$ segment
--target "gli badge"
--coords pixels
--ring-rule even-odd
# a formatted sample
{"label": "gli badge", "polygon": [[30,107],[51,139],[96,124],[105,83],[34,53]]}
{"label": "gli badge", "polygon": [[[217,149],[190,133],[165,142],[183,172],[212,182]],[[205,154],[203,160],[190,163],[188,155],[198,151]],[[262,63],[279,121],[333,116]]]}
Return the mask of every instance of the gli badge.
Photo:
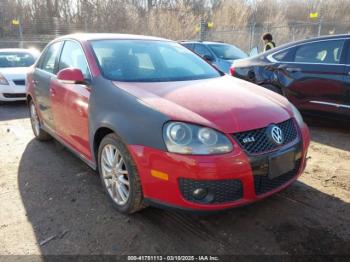
{"label": "gli badge", "polygon": [[248,137],[244,138],[242,142],[245,144],[255,142],[255,137]]}

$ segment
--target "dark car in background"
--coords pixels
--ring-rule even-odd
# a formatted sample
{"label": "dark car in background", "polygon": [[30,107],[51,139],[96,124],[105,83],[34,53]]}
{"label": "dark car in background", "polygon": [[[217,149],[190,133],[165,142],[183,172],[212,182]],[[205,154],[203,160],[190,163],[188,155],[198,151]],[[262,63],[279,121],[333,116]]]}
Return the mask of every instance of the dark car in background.
{"label": "dark car in background", "polygon": [[349,50],[350,40],[350,35],[336,35],[310,39],[292,43],[279,47],[253,57],[233,62],[231,69],[231,75],[260,85],[285,96],[300,110],[306,113],[323,117],[328,117],[348,120],[350,115],[350,54]]}
{"label": "dark car in background", "polygon": [[236,46],[220,42],[194,41],[182,41],[179,43],[188,48],[196,53],[212,64],[216,67],[223,72],[228,74],[233,61],[239,59],[247,58],[248,56],[247,54]]}

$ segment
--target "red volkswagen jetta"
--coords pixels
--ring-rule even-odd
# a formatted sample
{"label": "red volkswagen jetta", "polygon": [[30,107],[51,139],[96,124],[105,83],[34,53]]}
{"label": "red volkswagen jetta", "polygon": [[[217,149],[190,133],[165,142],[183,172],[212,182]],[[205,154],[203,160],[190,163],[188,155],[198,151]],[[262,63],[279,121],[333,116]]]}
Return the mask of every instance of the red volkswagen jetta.
{"label": "red volkswagen jetta", "polygon": [[121,213],[132,213],[149,204],[186,210],[209,211],[230,208],[253,202],[273,194],[290,185],[304,171],[306,154],[309,143],[309,131],[297,109],[281,96],[258,86],[223,74],[189,50],[172,41],[158,38],[130,35],[102,34],[78,34],[58,38],[48,45],[28,75],[27,84],[27,96],[33,130],[37,139],[46,140],[53,137],[66,146],[100,174],[103,186],[113,204]]}

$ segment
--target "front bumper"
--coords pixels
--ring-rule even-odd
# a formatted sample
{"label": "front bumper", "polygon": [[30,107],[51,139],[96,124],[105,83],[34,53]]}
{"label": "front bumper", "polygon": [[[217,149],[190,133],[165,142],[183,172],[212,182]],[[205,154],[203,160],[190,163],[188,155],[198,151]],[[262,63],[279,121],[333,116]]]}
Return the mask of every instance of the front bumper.
{"label": "front bumper", "polygon": [[26,100],[26,89],[24,85],[23,86],[19,85],[14,85],[10,84],[12,85],[0,85],[0,101],[19,101]]}
{"label": "front bumper", "polygon": [[[129,149],[136,164],[141,180],[144,196],[147,201],[162,206],[169,206],[169,207],[195,211],[212,211],[226,209],[248,204],[254,202],[258,201],[287,187],[300,176],[305,167],[306,156],[309,143],[309,132],[307,127],[303,126],[300,130],[300,135],[298,140],[291,143],[278,150],[273,152],[274,155],[293,147],[296,149],[296,169],[272,180],[268,179],[264,171],[268,157],[271,153],[258,156],[259,157],[249,157],[232,138],[231,140],[234,145],[234,151],[228,154],[209,156],[179,155],[137,145],[129,145]],[[217,196],[216,198],[208,197],[206,201],[197,201],[191,197],[188,191],[204,183],[208,183]],[[154,171],[163,175],[161,176],[152,176]]]}

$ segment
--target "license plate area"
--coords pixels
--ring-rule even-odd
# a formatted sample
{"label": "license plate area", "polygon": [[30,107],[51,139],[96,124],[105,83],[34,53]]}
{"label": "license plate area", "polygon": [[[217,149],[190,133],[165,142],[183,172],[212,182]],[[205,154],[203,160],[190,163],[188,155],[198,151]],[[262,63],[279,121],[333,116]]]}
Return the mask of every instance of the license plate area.
{"label": "license plate area", "polygon": [[285,152],[270,156],[269,159],[269,167],[268,178],[273,179],[287,173],[291,171],[295,168],[295,150],[293,147],[292,149],[285,151]]}

